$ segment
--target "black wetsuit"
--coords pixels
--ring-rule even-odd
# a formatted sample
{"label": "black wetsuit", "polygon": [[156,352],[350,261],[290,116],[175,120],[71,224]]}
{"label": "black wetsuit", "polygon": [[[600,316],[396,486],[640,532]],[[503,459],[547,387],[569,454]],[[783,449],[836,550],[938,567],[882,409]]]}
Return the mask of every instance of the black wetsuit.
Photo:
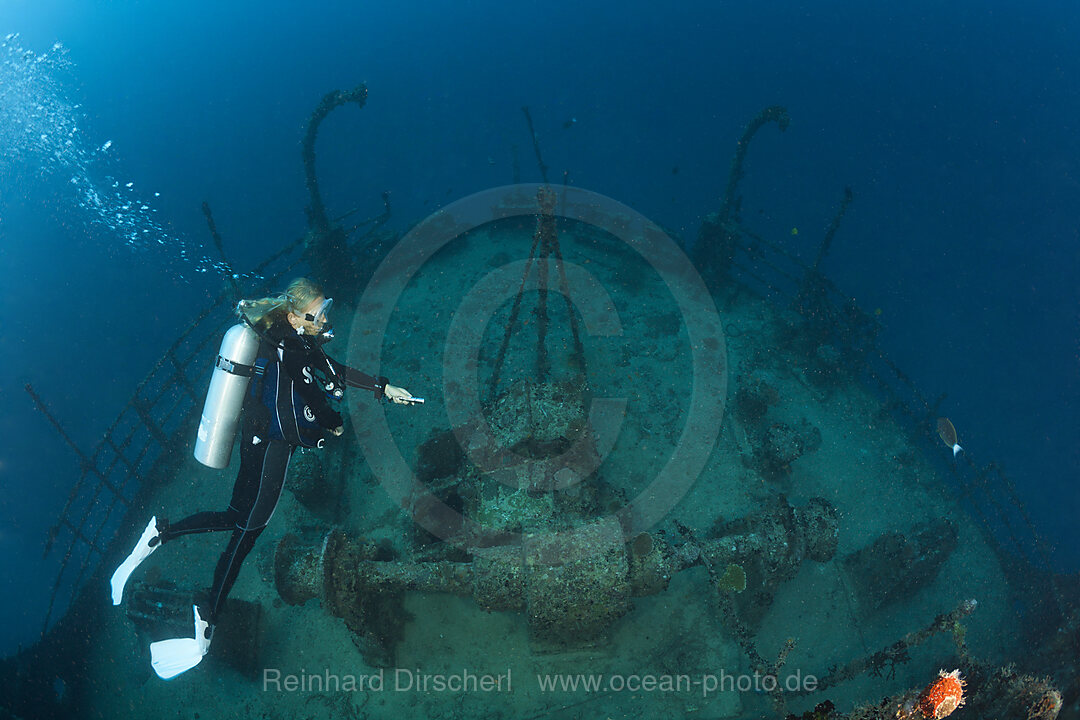
{"label": "black wetsuit", "polygon": [[173,524],[165,522],[159,536],[162,543],[187,534],[230,530],[233,534],[217,565],[208,601],[200,606],[204,618],[212,625],[236,579],[242,563],[274,513],[284,485],[290,459],[297,446],[322,446],[323,430],[332,430],[342,425],[342,417],[329,403],[325,387],[317,378],[321,376],[341,385],[374,391],[376,398],[382,398],[386,377],[376,378],[339,363],[322,352],[322,339],[298,335],[286,323],[277,323],[267,331],[258,352],[264,371],[254,378],[243,408],[240,454],[242,460],[227,510],[199,512]]}

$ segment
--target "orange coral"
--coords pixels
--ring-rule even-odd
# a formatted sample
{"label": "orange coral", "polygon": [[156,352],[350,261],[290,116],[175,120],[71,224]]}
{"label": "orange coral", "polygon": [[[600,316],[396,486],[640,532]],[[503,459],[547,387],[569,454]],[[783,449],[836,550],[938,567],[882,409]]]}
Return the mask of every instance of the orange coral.
{"label": "orange coral", "polygon": [[943,669],[936,680],[924,689],[919,698],[918,707],[924,718],[936,720],[947,717],[964,703],[963,689],[965,684],[958,669],[947,674]]}

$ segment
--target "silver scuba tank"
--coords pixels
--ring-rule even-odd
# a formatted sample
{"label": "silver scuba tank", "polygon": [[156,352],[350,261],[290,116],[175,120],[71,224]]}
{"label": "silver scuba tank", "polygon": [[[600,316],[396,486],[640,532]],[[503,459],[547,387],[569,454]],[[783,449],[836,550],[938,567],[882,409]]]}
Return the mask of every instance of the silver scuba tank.
{"label": "silver scuba tank", "polygon": [[251,377],[254,373],[254,365],[260,342],[258,335],[246,323],[238,323],[229,329],[224,335],[212,375],[198,429],[194,452],[194,457],[203,464],[213,468],[225,468],[229,464],[241,410]]}

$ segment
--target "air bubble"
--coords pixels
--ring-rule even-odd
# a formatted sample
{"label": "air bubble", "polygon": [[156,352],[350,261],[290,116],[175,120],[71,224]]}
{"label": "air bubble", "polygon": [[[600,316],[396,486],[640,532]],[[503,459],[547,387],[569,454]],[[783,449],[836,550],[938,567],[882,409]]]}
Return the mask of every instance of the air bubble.
{"label": "air bubble", "polygon": [[9,33],[0,44],[0,51],[8,57],[0,67],[0,158],[29,162],[45,176],[60,172],[75,189],[72,201],[85,215],[87,223],[106,229],[119,242],[135,249],[159,247],[198,272],[206,272],[208,268],[224,273],[198,246],[168,232],[151,214],[159,212],[133,190],[135,181],[126,182],[122,191],[118,180],[107,175],[112,139],[93,145],[78,126],[86,120],[78,105],[68,102],[58,78],[60,71],[69,71],[72,66],[61,43],[54,43],[48,51],[38,54],[17,45],[18,33]]}

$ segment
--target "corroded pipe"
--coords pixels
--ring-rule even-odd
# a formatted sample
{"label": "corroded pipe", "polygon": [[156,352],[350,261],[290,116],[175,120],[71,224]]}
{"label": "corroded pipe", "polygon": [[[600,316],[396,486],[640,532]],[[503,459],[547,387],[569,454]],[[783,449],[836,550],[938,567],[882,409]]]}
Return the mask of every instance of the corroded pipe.
{"label": "corroded pipe", "polygon": [[673,547],[661,533],[641,533],[627,543],[616,517],[605,517],[565,531],[524,533],[519,544],[470,549],[471,562],[403,562],[380,559],[378,547],[369,541],[350,539],[339,530],[330,531],[316,544],[305,544],[290,534],[279,543],[275,558],[277,588],[282,598],[293,605],[318,597],[330,613],[344,618],[348,627],[362,637],[370,633],[373,613],[364,606],[381,598],[380,612],[385,612],[391,599],[399,599],[404,591],[441,592],[471,598],[484,609],[525,611],[532,641],[566,647],[592,640],[630,610],[630,598],[664,591],[675,573],[708,560],[714,566],[740,564],[738,569],[768,591],[793,575],[803,559],[830,560],[836,548],[836,513],[830,504],[818,498],[799,510],[780,500],[770,511],[728,525],[732,533],[725,537]]}
{"label": "corroded pipe", "polygon": [[319,127],[328,114],[344,104],[354,103],[362,108],[366,102],[368,92],[366,86],[362,84],[350,90],[345,91],[335,90],[325,95],[310,117],[302,145],[302,155],[306,184],[310,195],[308,210],[309,231],[305,237],[306,247],[305,253],[316,275],[329,285],[339,288],[350,288],[356,279],[356,267],[348,251],[347,235],[340,226],[332,225],[326,211],[318,184],[315,163],[315,148]]}
{"label": "corroded pipe", "polygon": [[785,107],[781,106],[770,106],[759,112],[746,127],[742,136],[739,141],[732,162],[720,217],[723,222],[733,219],[738,184],[744,175],[743,165],[750,142],[754,136],[762,127],[770,122],[776,122],[781,132],[785,132],[790,123],[790,117]]}
{"label": "corroded pipe", "polygon": [[305,173],[305,178],[310,198],[309,212],[312,228],[320,234],[328,234],[331,228],[320,193],[315,166],[315,146],[319,128],[326,116],[336,108],[353,101],[362,108],[366,102],[368,91],[365,84],[361,84],[348,91],[334,90],[324,96],[309,119],[302,145],[302,156]]}
{"label": "corroded pipe", "polygon": [[286,536],[279,544],[275,557],[276,584],[281,598],[293,605],[318,597],[329,612],[349,620],[354,605],[376,593],[443,592],[472,598],[479,606],[492,610],[526,610],[533,639],[546,642],[576,642],[594,637],[629,610],[631,596],[663,591],[673,573],[681,568],[677,557],[661,535],[640,535],[628,550],[616,518],[605,518],[562,533],[544,532],[524,534],[521,544],[472,549],[472,562],[388,562],[377,559],[377,546],[365,540],[350,540],[339,530],[330,531],[317,544],[303,544],[295,535]]}

